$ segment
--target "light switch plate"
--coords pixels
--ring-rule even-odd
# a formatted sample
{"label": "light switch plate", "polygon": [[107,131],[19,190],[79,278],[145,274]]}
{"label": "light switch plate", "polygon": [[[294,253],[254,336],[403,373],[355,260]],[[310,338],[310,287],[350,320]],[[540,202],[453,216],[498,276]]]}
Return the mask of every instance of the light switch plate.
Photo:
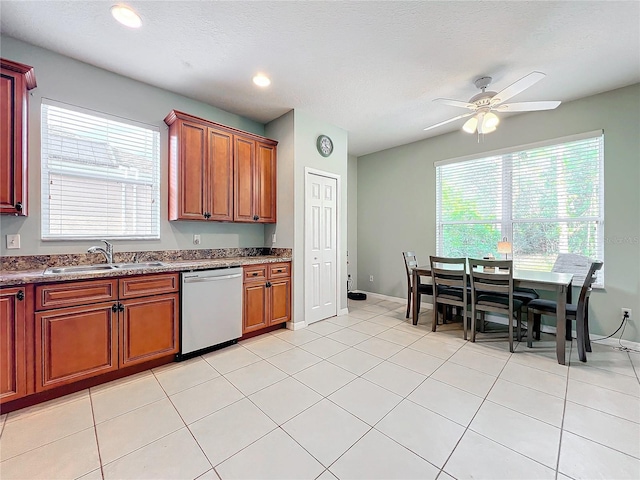
{"label": "light switch plate", "polygon": [[201,242],[201,238],[200,234],[194,234],[193,237],[193,244],[195,245],[199,245]]}
{"label": "light switch plate", "polygon": [[6,248],[9,249],[19,249],[20,247],[20,236],[19,234],[15,234],[11,235],[7,234],[6,237]]}

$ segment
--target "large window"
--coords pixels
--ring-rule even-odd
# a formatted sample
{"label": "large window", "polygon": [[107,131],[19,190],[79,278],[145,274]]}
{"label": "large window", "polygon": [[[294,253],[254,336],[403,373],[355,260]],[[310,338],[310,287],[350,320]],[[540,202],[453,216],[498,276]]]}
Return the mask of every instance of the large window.
{"label": "large window", "polygon": [[[436,167],[437,205],[437,251],[439,255],[481,258],[491,253],[497,258],[505,258],[497,253],[497,243],[505,238],[513,244],[513,258],[516,268],[550,271],[560,253],[578,254],[594,259],[603,259],[603,138],[602,131],[558,140],[515,151],[502,151],[487,157],[437,162]],[[603,277],[601,273],[597,283],[602,285]]]}
{"label": "large window", "polygon": [[159,148],[159,129],[98,113],[49,102],[42,103],[42,160],[41,164],[42,194],[42,239],[159,239],[159,171],[160,167]]}

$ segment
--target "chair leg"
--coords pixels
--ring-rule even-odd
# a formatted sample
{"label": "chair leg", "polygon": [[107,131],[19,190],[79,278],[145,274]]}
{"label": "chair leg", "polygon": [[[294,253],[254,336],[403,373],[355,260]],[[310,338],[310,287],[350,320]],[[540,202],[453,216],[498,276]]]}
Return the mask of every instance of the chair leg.
{"label": "chair leg", "polygon": [[534,320],[533,327],[535,335],[534,338],[538,341],[540,341],[541,323],[541,314],[539,313],[535,313],[534,316]]}
{"label": "chair leg", "polygon": [[584,319],[584,342],[585,348],[587,352],[592,352],[589,333],[588,318],[588,301],[585,306]]}
{"label": "chair leg", "polygon": [[436,330],[437,323],[438,317],[438,308],[439,306],[434,299],[433,311],[432,322],[432,331],[435,332]]}
{"label": "chair leg", "polygon": [[472,304],[471,313],[471,329],[470,327],[471,342],[475,342],[476,334],[476,317],[477,313],[475,308]]}
{"label": "chair leg", "polygon": [[517,330],[516,337],[517,335],[517,340],[519,343],[522,339],[522,335],[521,328],[522,324],[521,319],[521,312],[519,309],[516,313],[517,326]]}
{"label": "chair leg", "polygon": [[567,319],[566,322],[565,340],[570,341],[572,341],[572,321]]}
{"label": "chair leg", "polygon": [[530,309],[528,309],[527,328],[527,347],[532,349],[533,345],[533,327],[535,322],[534,321],[534,312]]}
{"label": "chair leg", "polygon": [[481,333],[485,333],[485,313],[486,312],[482,311],[480,313],[480,322],[481,320],[480,327],[480,331]]}
{"label": "chair leg", "polygon": [[418,294],[418,298],[416,310],[417,311],[417,315],[419,315],[421,306],[421,300],[422,296],[419,292]]}
{"label": "chair leg", "polygon": [[408,298],[407,305],[406,318],[408,319],[410,316],[410,310],[412,299],[412,289],[409,285],[407,297]]}
{"label": "chair leg", "polygon": [[576,318],[577,341],[578,349],[578,354],[580,362],[586,362],[585,342],[584,337],[584,318],[582,314],[578,311]]}
{"label": "chair leg", "polygon": [[465,341],[468,339],[467,336],[467,317],[466,312],[467,314],[466,308],[460,310],[462,310],[463,333],[463,337]]}
{"label": "chair leg", "polygon": [[512,354],[514,352],[513,345],[513,320],[514,320],[512,315],[508,315],[508,325],[509,345],[509,349]]}

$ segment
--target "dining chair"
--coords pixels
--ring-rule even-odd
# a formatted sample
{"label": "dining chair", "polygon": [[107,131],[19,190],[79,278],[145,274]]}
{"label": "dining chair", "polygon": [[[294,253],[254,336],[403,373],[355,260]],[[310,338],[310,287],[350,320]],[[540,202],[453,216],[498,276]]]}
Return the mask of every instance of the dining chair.
{"label": "dining chair", "polygon": [[443,305],[443,313],[445,306],[458,307],[462,310],[464,339],[467,340],[467,307],[470,300],[467,287],[468,283],[468,277],[466,267],[466,258],[452,258],[446,257],[430,256],[430,262],[433,285],[433,308],[432,331],[436,331],[438,316],[438,307]]}
{"label": "dining chair", "polygon": [[491,260],[469,259],[469,273],[471,280],[471,341],[475,343],[477,314],[479,313],[484,324],[485,312],[507,315],[508,323],[509,349],[513,353],[513,321],[515,317],[517,325],[517,339],[520,340],[521,330],[521,315],[522,301],[514,298],[513,277],[513,260]]}
{"label": "dining chair", "polygon": [[[415,252],[411,251],[403,252],[403,254],[407,279],[408,290],[407,297],[407,307],[406,318],[409,318],[412,303],[413,287],[413,278],[412,269],[418,266],[418,264]],[[429,284],[418,283],[418,292],[420,296],[425,295],[431,296],[433,292],[433,286]],[[417,309],[419,314],[420,306],[420,301],[417,302]]]}
{"label": "dining chair", "polygon": [[[603,261],[593,261],[588,271],[581,289],[577,304],[566,304],[566,321],[576,321],[576,328],[579,360],[586,363],[586,352],[591,352],[591,346],[589,338],[588,315],[589,298],[591,293],[593,283],[596,281],[597,273],[603,266]],[[557,323],[557,302],[552,300],[536,299],[528,303],[528,322],[529,326],[527,334],[527,347],[532,348],[532,341],[535,333],[536,339],[540,339],[540,326],[542,314],[555,317]],[[572,330],[568,328],[569,333]]]}

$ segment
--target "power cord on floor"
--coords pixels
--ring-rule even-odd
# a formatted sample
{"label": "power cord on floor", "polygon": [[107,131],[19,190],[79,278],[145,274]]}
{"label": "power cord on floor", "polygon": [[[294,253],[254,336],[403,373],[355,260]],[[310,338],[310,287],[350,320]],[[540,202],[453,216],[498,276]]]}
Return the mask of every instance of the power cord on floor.
{"label": "power cord on floor", "polygon": [[625,328],[629,318],[628,312],[624,312],[620,326],[611,334],[605,337],[595,340],[591,342],[596,343],[605,340],[612,337],[619,331],[622,329],[622,331],[618,340],[619,346],[611,347],[615,349],[621,351],[636,353],[640,353],[640,350],[630,348],[622,345],[621,340],[623,336]]}

